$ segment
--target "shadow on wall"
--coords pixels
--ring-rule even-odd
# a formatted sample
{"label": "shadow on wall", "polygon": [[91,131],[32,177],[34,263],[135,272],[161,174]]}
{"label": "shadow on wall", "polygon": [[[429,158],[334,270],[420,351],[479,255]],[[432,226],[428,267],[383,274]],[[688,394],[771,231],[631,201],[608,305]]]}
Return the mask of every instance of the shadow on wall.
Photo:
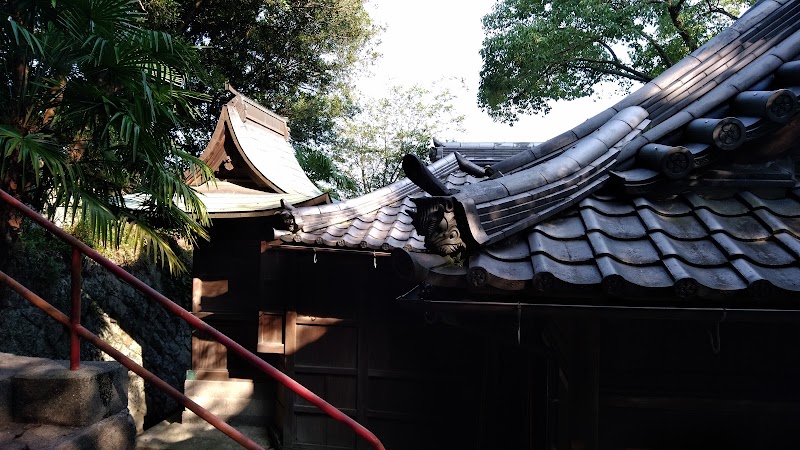
{"label": "shadow on wall", "polygon": [[[182,392],[186,370],[191,366],[190,329],[181,319],[171,316],[161,307],[90,260],[84,258],[82,305],[82,324],[126,355]],[[16,243],[10,257],[0,263],[0,268],[66,314],[70,313],[70,247],[35,227],[27,226],[20,242]],[[0,285],[0,352],[57,359],[69,359],[69,333],[65,328],[5,286]],[[151,426],[181,409],[172,398],[152,387],[146,386],[141,378],[131,373],[129,407],[139,430]],[[185,308],[190,305],[191,285],[187,278],[173,278],[144,256],[123,267]],[[106,360],[111,359],[87,342],[81,342],[81,360]]]}

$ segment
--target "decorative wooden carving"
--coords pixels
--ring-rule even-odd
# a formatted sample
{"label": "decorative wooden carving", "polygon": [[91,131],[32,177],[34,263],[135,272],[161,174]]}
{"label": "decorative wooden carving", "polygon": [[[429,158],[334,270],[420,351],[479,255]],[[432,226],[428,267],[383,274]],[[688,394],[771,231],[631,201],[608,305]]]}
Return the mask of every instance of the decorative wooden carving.
{"label": "decorative wooden carving", "polygon": [[444,256],[456,253],[467,247],[461,237],[461,232],[458,227],[454,210],[454,202],[452,197],[423,197],[411,199],[417,207],[416,211],[407,211],[412,218],[412,223],[416,229],[418,234],[425,238],[425,245],[428,250]]}

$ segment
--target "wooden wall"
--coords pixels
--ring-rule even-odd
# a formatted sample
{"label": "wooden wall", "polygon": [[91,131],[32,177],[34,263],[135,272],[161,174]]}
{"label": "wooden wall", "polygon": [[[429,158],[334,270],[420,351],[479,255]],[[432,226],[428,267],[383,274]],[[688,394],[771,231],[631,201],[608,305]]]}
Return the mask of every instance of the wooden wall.
{"label": "wooden wall", "polygon": [[800,340],[800,329],[790,323],[711,323],[699,321],[582,319],[578,320],[554,320],[548,328],[552,341],[557,343],[553,360],[558,376],[552,390],[557,390],[560,400],[552,416],[558,418],[551,426],[556,448],[645,449],[659,450],[724,448],[729,449],[758,449],[793,448],[800,414],[800,393],[796,381],[800,375],[800,354],[793,349]]}
{"label": "wooden wall", "polygon": [[[511,348],[506,351],[515,354],[504,367],[498,366],[503,348],[487,335],[430,321],[423,311],[405,309],[394,299],[412,287],[398,281],[387,257],[374,258],[370,255],[318,254],[314,264],[312,253],[278,251],[283,259],[285,295],[291,299],[288,307],[296,316],[289,315],[287,333],[294,328],[296,340],[287,350],[287,370],[299,380],[371,429],[390,449],[494,448],[485,446],[488,439],[493,446],[503,441],[514,441],[513,449],[530,439],[526,418],[521,416],[529,398],[526,383],[522,392],[506,393],[508,386],[499,374],[512,373],[518,378],[527,378],[528,354],[525,350]],[[351,433],[300,399],[295,398],[290,404],[285,425],[285,443],[296,449],[329,448],[364,448]],[[496,421],[512,408],[515,422]],[[520,409],[519,398],[526,404]]]}
{"label": "wooden wall", "polygon": [[[217,223],[212,242],[195,250],[195,313],[304,384],[375,432],[390,449],[654,449],[785,449],[800,422],[800,352],[795,351],[800,329],[789,323],[721,323],[718,331],[715,323],[681,320],[616,320],[596,317],[524,319],[522,345],[517,344],[515,317],[456,311],[436,314],[404,306],[394,300],[412,287],[398,280],[387,257],[348,252],[330,253],[272,247],[262,230],[272,228],[255,219]],[[364,449],[350,431],[289,392],[277,388],[275,425],[287,449]],[[221,346],[196,334],[193,338],[193,368],[198,378],[261,378]]]}
{"label": "wooden wall", "polygon": [[[545,372],[542,365],[537,366],[528,349],[495,338],[490,326],[461,327],[441,322],[440,318],[401,306],[395,299],[413,286],[399,281],[386,255],[317,252],[307,250],[288,250],[268,245],[269,236],[260,235],[257,222],[235,227],[236,221],[215,223],[213,240],[195,251],[195,313],[281,369],[376,433],[388,449],[439,449],[534,448],[533,400],[544,397],[534,393],[534,378]],[[345,426],[329,418],[310,404],[279,386],[276,390],[274,424],[286,449],[366,449]],[[248,366],[226,352],[223,347],[195,333],[193,340],[193,369],[197,378],[260,378]]]}

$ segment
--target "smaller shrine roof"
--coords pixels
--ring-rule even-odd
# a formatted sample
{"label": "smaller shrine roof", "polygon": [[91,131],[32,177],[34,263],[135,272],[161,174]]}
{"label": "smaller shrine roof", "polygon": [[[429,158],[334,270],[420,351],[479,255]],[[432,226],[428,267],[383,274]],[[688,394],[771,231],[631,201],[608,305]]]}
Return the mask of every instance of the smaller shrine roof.
{"label": "smaller shrine roof", "polygon": [[260,216],[273,214],[282,206],[281,201],[291,204],[310,204],[325,203],[328,195],[322,194],[316,197],[309,198],[307,194],[295,193],[276,193],[247,188],[225,181],[213,181],[194,188],[200,197],[212,217],[217,218],[227,218]]}
{"label": "smaller shrine roof", "polygon": [[193,186],[205,204],[210,217],[215,218],[271,215],[281,206],[281,200],[290,204],[317,204],[330,202],[329,196],[316,187],[301,168],[289,139],[289,131],[286,119],[272,112],[233,89],[228,88],[235,96],[222,107],[216,128],[206,148],[200,157],[213,170],[217,180],[200,185],[201,181],[190,173],[186,182]]}

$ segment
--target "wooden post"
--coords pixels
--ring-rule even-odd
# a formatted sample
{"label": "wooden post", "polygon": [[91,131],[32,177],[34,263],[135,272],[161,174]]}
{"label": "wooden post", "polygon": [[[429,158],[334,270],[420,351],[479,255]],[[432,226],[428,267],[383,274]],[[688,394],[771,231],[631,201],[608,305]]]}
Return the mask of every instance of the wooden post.
{"label": "wooden post", "polygon": [[[297,313],[293,308],[286,311],[284,339],[285,357],[285,369],[287,374],[291,377],[295,377],[295,357],[297,350],[297,337],[296,333]],[[284,432],[283,441],[284,447],[291,448],[295,445],[296,429],[296,424],[294,408],[294,393],[288,389],[284,389],[284,403],[286,410],[283,420],[284,422],[283,426]]]}
{"label": "wooden post", "polygon": [[588,406],[590,413],[588,427],[587,449],[592,450],[599,450],[599,399],[600,375],[599,371],[600,355],[600,349],[598,327],[597,323],[592,323],[587,330],[587,334],[589,338],[588,353],[589,364],[588,373],[589,391],[587,395]]}
{"label": "wooden post", "polygon": [[[359,299],[359,304],[357,326],[358,337],[357,346],[357,390],[356,406],[357,410],[357,421],[363,425],[368,426],[368,399],[369,375],[368,358],[369,360],[368,345],[369,335],[368,331],[371,323],[369,311],[369,303],[363,290]],[[363,440],[357,440],[357,450],[369,449],[368,443]]]}
{"label": "wooden post", "polygon": [[596,324],[589,320],[579,320],[572,323],[572,342],[570,346],[568,358],[570,362],[569,373],[569,431],[572,449],[591,450],[597,450],[599,445],[599,347],[597,340]]}

